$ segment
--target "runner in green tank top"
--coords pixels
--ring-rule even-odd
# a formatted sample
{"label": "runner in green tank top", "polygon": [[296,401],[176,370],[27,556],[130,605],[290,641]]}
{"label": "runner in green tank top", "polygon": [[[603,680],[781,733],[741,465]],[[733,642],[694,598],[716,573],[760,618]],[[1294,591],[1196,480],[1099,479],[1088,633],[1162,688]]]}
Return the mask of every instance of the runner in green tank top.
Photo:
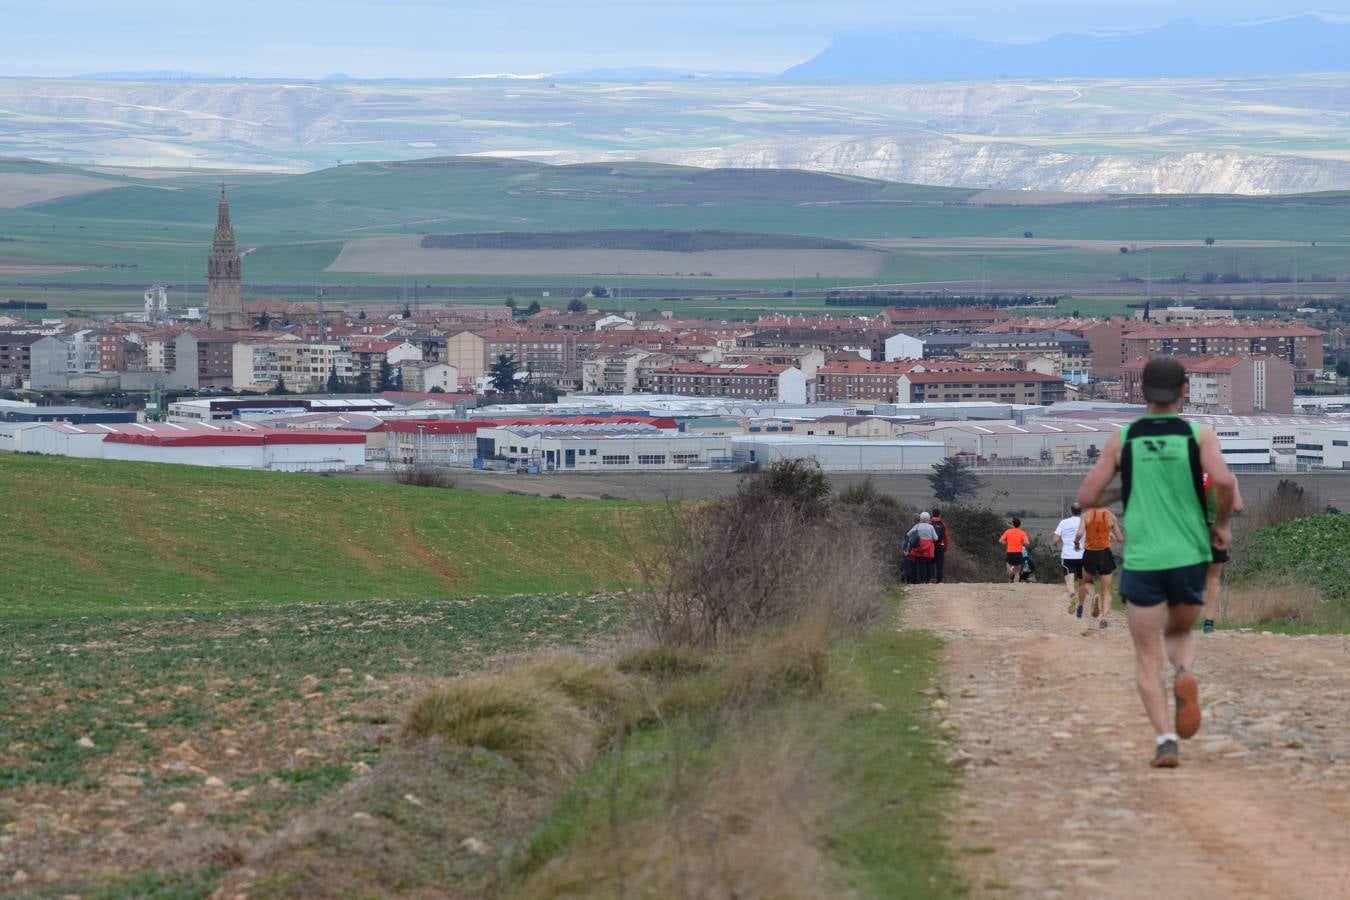
{"label": "runner in green tank top", "polygon": [[[1155,357],[1143,368],[1142,387],[1149,413],[1109,440],[1097,464],[1086,477],[1076,500],[1085,507],[1099,506],[1113,478],[1120,473],[1126,543],[1120,591],[1127,604],[1127,614],[1136,657],[1137,687],[1157,736],[1153,767],[1170,768],[1179,765],[1179,739],[1192,737],[1200,727],[1198,687],[1193,671],[1196,649],[1193,628],[1204,601],[1205,576],[1214,550],[1226,550],[1232,538],[1228,523],[1237,483],[1224,462],[1218,440],[1210,429],[1191,425],[1177,416],[1188,395],[1184,365],[1172,357]],[[1174,728],[1169,728],[1163,678],[1163,653],[1176,669]],[[1209,517],[1202,474],[1209,472],[1213,494],[1213,517]]]}

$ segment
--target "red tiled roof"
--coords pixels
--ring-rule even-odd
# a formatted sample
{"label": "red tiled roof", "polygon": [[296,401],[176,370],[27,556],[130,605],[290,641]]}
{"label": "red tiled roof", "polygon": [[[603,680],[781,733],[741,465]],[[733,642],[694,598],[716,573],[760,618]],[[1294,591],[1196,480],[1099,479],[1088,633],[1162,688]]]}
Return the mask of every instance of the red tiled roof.
{"label": "red tiled roof", "polygon": [[1321,337],[1323,332],[1306,326],[1294,325],[1255,325],[1249,324],[1227,325],[1206,324],[1202,325],[1156,325],[1142,328],[1126,335],[1126,339],[1208,338],[1263,337]]}

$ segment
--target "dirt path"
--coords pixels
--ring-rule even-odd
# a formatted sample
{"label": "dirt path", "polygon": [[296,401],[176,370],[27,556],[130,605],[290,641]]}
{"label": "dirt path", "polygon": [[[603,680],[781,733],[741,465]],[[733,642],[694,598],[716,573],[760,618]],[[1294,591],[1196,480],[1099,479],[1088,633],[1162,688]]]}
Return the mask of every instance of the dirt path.
{"label": "dirt path", "polygon": [[963,806],[954,814],[950,832],[963,854],[976,896],[1307,898],[1350,897],[1342,855],[1350,824],[1350,636],[1290,637],[1251,632],[1202,635],[1197,669],[1206,721],[1196,739],[1183,743],[1181,769],[1151,771],[1152,736],[1133,686],[1133,661],[1122,612],[1114,612],[1105,631],[1067,615],[1062,587],[1043,585],[947,585],[913,589],[904,624],[930,630],[945,639],[946,695],[936,711],[955,727],[955,764],[966,766]]}

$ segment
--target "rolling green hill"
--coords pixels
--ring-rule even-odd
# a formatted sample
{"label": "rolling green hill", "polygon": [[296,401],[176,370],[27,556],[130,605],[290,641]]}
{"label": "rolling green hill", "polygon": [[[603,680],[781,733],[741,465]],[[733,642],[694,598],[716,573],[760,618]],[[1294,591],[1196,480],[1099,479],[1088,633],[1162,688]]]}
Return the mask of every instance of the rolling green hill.
{"label": "rolling green hill", "polygon": [[[466,235],[495,232],[593,232],[635,230],[750,232],[874,243],[891,254],[877,281],[889,283],[961,281],[1119,282],[1121,276],[1159,279],[1231,274],[1246,280],[1293,275],[1331,279],[1350,273],[1350,193],[1266,197],[1168,196],[1072,197],[996,192],[917,186],[820,173],[765,170],[709,170],[645,163],[557,166],[511,160],[449,157],[416,161],[346,165],[301,175],[230,173],[226,176],[236,232],[248,254],[244,277],[253,285],[398,284],[410,275],[430,285],[538,283],[508,270],[490,278],[424,274],[413,260],[400,276],[326,271],[349,240],[403,234]],[[220,173],[89,170],[90,183],[49,199],[0,208],[0,292],[33,297],[45,285],[73,291],[153,283],[200,283],[214,219]],[[682,288],[787,287],[800,276],[804,287],[826,288],[848,283],[809,272],[784,272],[778,279],[680,279],[651,275],[635,276],[626,283],[656,285],[678,296]],[[0,159],[0,203],[7,183],[80,178],[84,169]]]}
{"label": "rolling green hill", "polygon": [[622,523],[635,507],[621,502],[559,500],[411,487],[338,478],[2,454],[0,458],[0,528],[7,537],[0,544],[0,619],[106,614],[140,611],[182,612],[275,606],[284,603],[584,592],[623,586],[635,579]]}

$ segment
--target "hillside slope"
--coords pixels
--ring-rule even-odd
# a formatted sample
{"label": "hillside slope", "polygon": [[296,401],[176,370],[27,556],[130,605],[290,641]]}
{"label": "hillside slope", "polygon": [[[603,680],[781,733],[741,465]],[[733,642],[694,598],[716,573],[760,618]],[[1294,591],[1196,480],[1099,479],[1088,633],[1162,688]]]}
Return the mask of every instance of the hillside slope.
{"label": "hillside slope", "polygon": [[179,611],[268,606],[283,603],[595,591],[631,583],[634,575],[621,523],[635,507],[619,502],[559,500],[420,488],[311,476],[0,454],[0,528],[6,536],[0,547],[0,618],[111,613],[141,610]]}

